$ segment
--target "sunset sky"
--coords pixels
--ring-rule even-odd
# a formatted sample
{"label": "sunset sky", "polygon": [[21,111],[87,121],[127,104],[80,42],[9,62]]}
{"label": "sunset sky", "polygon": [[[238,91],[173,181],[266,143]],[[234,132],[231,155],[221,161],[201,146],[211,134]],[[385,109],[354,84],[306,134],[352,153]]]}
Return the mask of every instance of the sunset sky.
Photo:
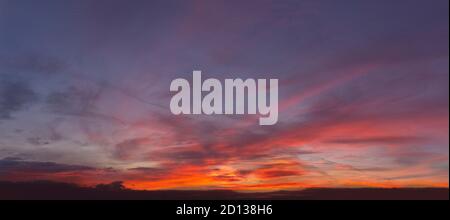
{"label": "sunset sky", "polygon": [[[87,185],[123,181],[126,187],[134,189],[200,189],[265,190],[298,189],[309,187],[449,187],[449,0],[347,0],[343,1],[329,0],[220,0],[166,0],[162,1],[120,0],[0,0],[0,181],[20,181],[51,180]],[[170,82],[177,78],[191,79],[193,70],[201,70],[204,78],[279,78],[279,117],[277,125],[259,126],[257,117],[249,115],[172,115],[169,106],[173,94],[169,90]]]}

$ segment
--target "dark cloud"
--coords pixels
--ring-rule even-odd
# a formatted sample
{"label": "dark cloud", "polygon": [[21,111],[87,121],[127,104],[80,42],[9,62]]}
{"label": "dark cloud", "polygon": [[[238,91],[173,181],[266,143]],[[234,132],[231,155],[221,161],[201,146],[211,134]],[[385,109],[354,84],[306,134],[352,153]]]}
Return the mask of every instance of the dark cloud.
{"label": "dark cloud", "polygon": [[5,174],[18,172],[25,173],[29,172],[30,173],[51,173],[70,172],[83,171],[92,170],[93,168],[86,166],[72,165],[62,164],[51,162],[46,162],[28,161],[22,160],[19,158],[4,158],[0,160],[0,174]]}
{"label": "dark cloud", "polygon": [[147,159],[154,161],[160,161],[165,162],[169,161],[173,162],[175,161],[181,164],[188,164],[199,165],[204,164],[206,160],[211,159],[223,159],[227,157],[223,155],[219,156],[221,152],[216,152],[212,154],[208,154],[208,152],[192,148],[186,147],[179,147],[181,148],[163,149],[156,151],[147,154]]}
{"label": "dark cloud", "polygon": [[125,175],[127,175],[130,177],[136,178],[141,178],[145,176],[149,181],[151,179],[156,180],[160,179],[169,174],[173,171],[171,167],[134,167],[136,168],[132,168],[128,169]]}
{"label": "dark cloud", "polygon": [[237,172],[241,177],[245,177],[249,175],[255,175],[261,178],[266,179],[273,179],[287,177],[296,176],[300,176],[304,175],[304,165],[295,160],[291,159],[282,163],[273,163],[263,164],[254,169],[242,169]]}
{"label": "dark cloud", "polygon": [[48,95],[46,101],[47,105],[52,112],[63,115],[89,118],[98,119],[121,124],[125,123],[121,119],[107,114],[102,113],[98,108],[98,103],[100,100],[104,90],[104,86],[94,85],[90,86],[78,87],[72,86],[62,91],[54,91]]}
{"label": "dark cloud", "polygon": [[264,178],[275,178],[291,176],[296,176],[301,175],[301,172],[297,170],[266,170],[258,173],[258,175]]}
{"label": "dark cloud", "polygon": [[38,146],[42,145],[46,145],[50,143],[49,141],[39,137],[29,137],[31,138],[27,138],[27,142],[33,145]]}
{"label": "dark cloud", "polygon": [[23,81],[9,80],[2,80],[0,77],[0,119],[11,119],[13,113],[24,109],[30,104],[36,101],[38,97],[37,93],[31,88],[29,84]]}
{"label": "dark cloud", "polygon": [[380,137],[358,138],[341,138],[329,140],[324,141],[327,143],[342,144],[396,144],[413,143],[417,143],[422,142],[428,140],[427,138],[410,136],[411,137],[405,136],[382,136],[384,137]]}
{"label": "dark cloud", "polygon": [[399,176],[388,178],[385,179],[390,180],[397,180],[414,179],[418,179],[429,178],[435,176],[440,175],[442,174],[430,173],[426,173],[424,174],[417,174],[405,175]]}
{"label": "dark cloud", "polygon": [[144,172],[159,172],[164,170],[165,169],[150,167],[134,167],[136,168],[131,168],[127,170],[133,171]]}
{"label": "dark cloud", "polygon": [[5,71],[16,73],[49,74],[57,74],[63,72],[67,67],[67,63],[63,62],[61,59],[53,57],[40,54],[28,54],[24,55],[11,57],[0,57],[0,70]]}
{"label": "dark cloud", "polygon": [[95,109],[95,104],[101,92],[100,90],[95,90],[86,88],[71,87],[63,91],[54,92],[49,95],[47,99],[47,103],[52,111],[59,113],[70,115],[87,115]]}
{"label": "dark cloud", "polygon": [[19,161],[23,159],[19,157],[6,157],[1,160],[10,161]]}
{"label": "dark cloud", "polygon": [[142,137],[144,138],[134,138],[125,140],[115,145],[114,152],[114,157],[118,159],[125,160],[129,159],[134,156],[139,152],[138,150],[143,146],[147,144],[152,140],[146,137]]}
{"label": "dark cloud", "polygon": [[414,166],[423,163],[433,161],[433,164],[440,164],[444,161],[448,161],[448,153],[446,154],[441,154],[433,152],[430,152],[425,149],[420,149],[413,148],[406,150],[402,151],[399,149],[395,149],[388,153],[389,156],[394,159],[396,163],[400,165],[405,167]]}

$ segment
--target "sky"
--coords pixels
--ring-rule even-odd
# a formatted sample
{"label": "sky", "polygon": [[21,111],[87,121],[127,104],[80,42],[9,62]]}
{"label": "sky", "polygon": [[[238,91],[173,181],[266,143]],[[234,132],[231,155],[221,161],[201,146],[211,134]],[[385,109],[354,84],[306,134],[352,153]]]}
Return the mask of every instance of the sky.
{"label": "sky", "polygon": [[[133,189],[226,189],[244,191],[286,190],[313,187],[449,187],[449,2],[445,0],[344,0],[282,0],[227,0],[151,0],[70,0],[62,1],[0,0],[0,181],[24,181],[47,180],[67,182],[88,186],[122,180],[126,187]],[[276,125],[260,126],[257,117],[249,115],[172,115],[169,106],[173,94],[169,89],[171,81],[177,78],[192,79],[192,70],[201,70],[204,78],[226,79],[231,78],[279,79],[279,117]]]}

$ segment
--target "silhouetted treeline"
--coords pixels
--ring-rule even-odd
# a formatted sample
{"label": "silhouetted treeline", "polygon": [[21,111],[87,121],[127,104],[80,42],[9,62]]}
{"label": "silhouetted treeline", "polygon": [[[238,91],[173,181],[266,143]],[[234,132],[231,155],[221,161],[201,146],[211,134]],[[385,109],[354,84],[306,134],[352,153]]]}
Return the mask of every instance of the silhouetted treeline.
{"label": "silhouetted treeline", "polygon": [[448,188],[395,188],[391,189],[377,188],[315,188],[296,191],[283,191],[251,193],[243,193],[225,190],[210,190],[206,191],[198,190],[194,191],[182,190],[166,190],[142,191],[126,189],[121,182],[114,182],[110,184],[101,184],[94,187],[81,187],[73,184],[43,181],[38,181],[34,182],[0,182],[0,199],[53,200],[57,199],[68,200],[174,200],[186,200],[190,199],[215,200],[221,199],[228,200],[251,200],[255,199],[288,200],[338,200],[342,199],[353,200],[407,200],[411,199],[428,200],[449,200],[449,192]]}

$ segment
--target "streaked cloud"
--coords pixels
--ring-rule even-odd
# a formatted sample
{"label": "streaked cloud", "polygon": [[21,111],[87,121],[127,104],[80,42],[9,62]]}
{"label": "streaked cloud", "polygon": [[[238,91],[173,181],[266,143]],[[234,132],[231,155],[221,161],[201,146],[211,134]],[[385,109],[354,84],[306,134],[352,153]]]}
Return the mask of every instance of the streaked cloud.
{"label": "streaked cloud", "polygon": [[[436,0],[432,2],[416,0],[382,1],[352,1],[348,5],[335,1],[191,1],[67,1],[45,0],[36,5],[25,1],[0,1],[0,159],[0,180],[23,180],[46,179],[89,185],[121,181],[128,187],[139,189],[214,189],[259,190],[289,189],[307,187],[357,187],[448,186],[449,129],[448,0]],[[174,116],[169,112],[170,82],[176,78],[189,78],[193,70],[202,70],[205,77],[223,78],[280,78],[280,121],[275,126],[257,126],[257,116]]]}

